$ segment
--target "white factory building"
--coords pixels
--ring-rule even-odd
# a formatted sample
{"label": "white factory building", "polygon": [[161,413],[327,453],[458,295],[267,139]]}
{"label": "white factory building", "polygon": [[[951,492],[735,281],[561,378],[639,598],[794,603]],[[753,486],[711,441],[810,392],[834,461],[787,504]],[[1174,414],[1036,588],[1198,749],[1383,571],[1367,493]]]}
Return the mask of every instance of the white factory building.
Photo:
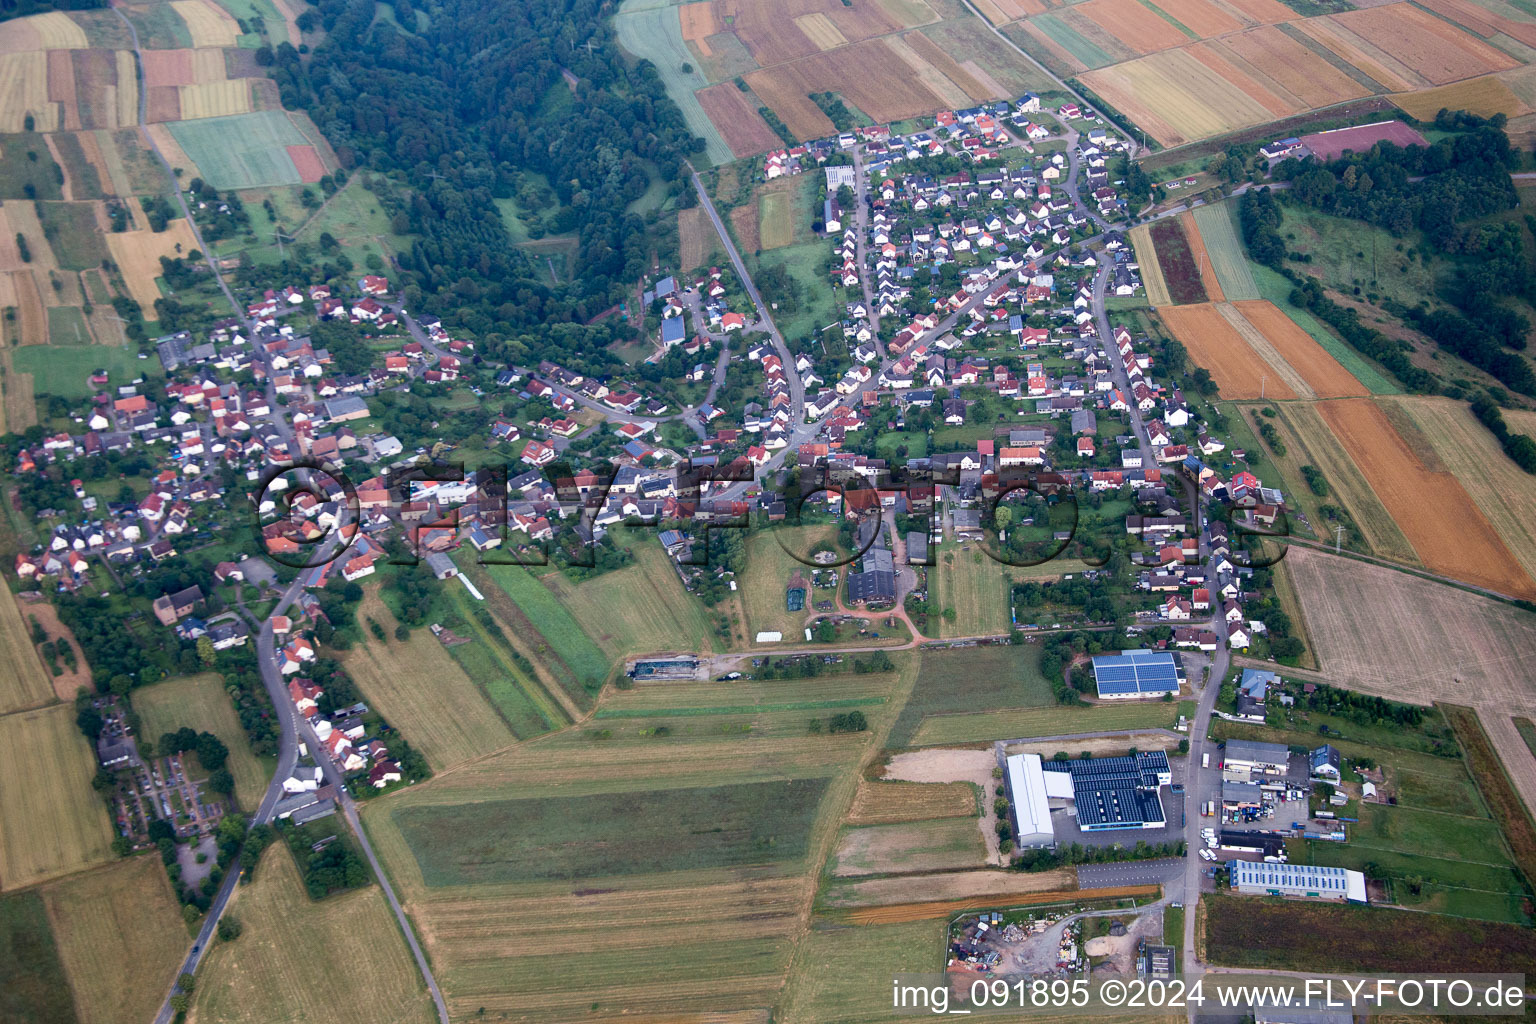
{"label": "white factory building", "polygon": [[1367,899],[1365,878],[1362,872],[1343,868],[1283,863],[1234,860],[1229,863],[1231,886],[1237,892],[1256,895],[1274,895],[1366,903]]}

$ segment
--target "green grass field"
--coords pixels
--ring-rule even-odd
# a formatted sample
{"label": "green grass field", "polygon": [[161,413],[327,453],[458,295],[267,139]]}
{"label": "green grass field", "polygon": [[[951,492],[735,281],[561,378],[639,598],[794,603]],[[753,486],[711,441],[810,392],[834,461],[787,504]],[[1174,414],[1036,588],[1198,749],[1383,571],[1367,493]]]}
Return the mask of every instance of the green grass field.
{"label": "green grass field", "polygon": [[[816,600],[830,599],[832,591],[811,589],[807,596],[807,611],[791,612],[787,609],[785,591],[791,575],[798,572],[809,580],[812,569],[795,556],[809,558],[813,550],[822,544],[836,545],[836,528],[829,525],[781,526],[774,529],[750,531],[747,538],[747,568],[738,584],[749,639],[760,631],[780,631],[790,638],[801,629]],[[840,567],[839,572],[846,573],[849,567]]]}
{"label": "green grass field", "polygon": [[243,807],[254,808],[262,797],[270,772],[252,752],[220,676],[214,673],[202,673],[194,676],[182,676],[137,689],[132,694],[133,705],[141,720],[140,733],[145,738],[156,743],[162,734],[186,727],[215,734],[229,749],[228,768],[235,779],[237,799]]}
{"label": "green grass field", "polygon": [[558,573],[544,576],[544,583],[612,660],[647,652],[706,650],[710,645],[711,626],[703,604],[685,591],[664,550],[653,536],[638,533],[616,535],[616,542],[634,554],[635,564],[574,585]]}
{"label": "green grass field", "polygon": [[[773,312],[773,320],[787,338],[811,337],[821,329],[841,319],[838,297],[823,270],[830,251],[825,242],[813,241],[764,251],[760,254],[742,253],[750,272],[755,273],[761,268],[783,266],[791,277],[800,282],[802,298],[794,309],[790,309],[783,296],[764,291],[765,302],[779,302],[779,309]],[[832,347],[837,331],[826,333],[827,344]]]}
{"label": "green grass field", "polygon": [[1192,212],[1219,283],[1227,301],[1254,300],[1261,297],[1257,286],[1250,272],[1246,253],[1233,222],[1235,214],[1234,204],[1225,202],[1215,205],[1202,205]]}
{"label": "green grass field", "polygon": [[1364,804],[1359,809],[1360,823],[1351,829],[1350,842],[1360,848],[1424,855],[1439,855],[1468,862],[1501,866],[1510,864],[1498,825],[1490,819],[1376,804]]}
{"label": "green grass field", "polygon": [[1108,731],[1172,728],[1179,713],[1177,704],[1139,701],[1088,707],[1069,707],[1054,705],[1029,709],[949,714],[926,719],[911,742],[914,747]]}
{"label": "green grass field", "polygon": [[[1006,720],[1009,709],[1042,708],[1055,703],[1050,686],[1038,671],[1039,649],[1035,644],[1016,647],[1009,645],[923,652],[917,684],[892,729],[888,745],[894,747],[920,745],[919,735],[956,719],[985,719],[1002,711],[999,717]],[[1003,731],[998,737],[1021,735]]]}
{"label": "green grass field", "polygon": [[933,634],[933,623],[938,622],[937,635],[945,638],[1003,634],[1011,630],[1010,605],[1010,581],[1007,568],[992,559],[975,544],[959,545],[948,542],[938,550],[936,565],[928,570],[930,619],[929,634]]}
{"label": "green grass field", "polygon": [[69,306],[48,307],[48,338],[50,346],[88,345],[93,343],[81,308]]}
{"label": "green grass field", "polygon": [[[590,703],[591,696],[599,690],[610,672],[611,662],[578,622],[529,569],[518,566],[493,566],[486,566],[486,573],[512,600],[552,651],[569,670],[571,682],[567,685],[574,700]],[[532,642],[534,637],[523,637]]]}
{"label": "green grass field", "polygon": [[[692,133],[706,141],[706,155],[713,164],[728,164],[733,158],[730,149],[694,96],[694,92],[711,84],[696,66],[697,58],[689,51],[682,38],[678,8],[670,5],[654,5],[653,0],[624,0],[612,21],[620,45],[629,53],[652,62],[669,95],[679,108]],[[694,69],[688,73],[683,70],[684,64]]]}
{"label": "green grass field", "polygon": [[100,266],[107,253],[92,206],[82,203],[59,202],[38,204],[42,226],[60,267],[69,270],[84,270]]}
{"label": "green grass field", "polygon": [[[41,134],[0,135],[0,200],[23,199],[56,200],[62,197],[60,171]],[[32,191],[28,195],[28,185]]]}
{"label": "green grass field", "polygon": [[[392,252],[408,249],[411,243],[408,237],[394,235],[389,217],[374,194],[365,188],[361,180],[355,176],[325,204],[323,208],[310,219],[300,221],[292,227],[298,240],[317,244],[322,234],[328,233],[338,241],[341,250],[359,266],[364,265],[369,255],[377,254],[383,257]],[[266,253],[275,261],[280,255],[274,244]],[[252,220],[253,226],[266,218],[253,212]],[[296,193],[301,189],[293,187],[292,192]]]}
{"label": "green grass field", "polygon": [[95,345],[45,346],[37,345],[15,348],[11,354],[13,366],[19,372],[33,373],[35,392],[61,395],[68,398],[86,398],[95,393],[87,379],[96,369],[105,368],[113,385],[125,384],[144,370],[133,353],[124,348]]}
{"label": "green grass field", "polygon": [[42,899],[35,890],[0,897],[0,1020],[28,1024],[75,1024],[76,1018],[69,987]]}
{"label": "green grass field", "polygon": [[528,739],[564,724],[568,719],[555,700],[532,675],[517,663],[512,647],[504,635],[487,627],[474,613],[481,606],[460,587],[457,593],[449,589],[445,595],[448,604],[459,616],[451,628],[458,634],[471,637],[474,642],[449,648],[449,653],[500,714],[516,738]]}
{"label": "green grass field", "polygon": [[282,111],[263,111],[247,114],[174,122],[167,125],[173,137],[198,167],[209,184],[221,190],[300,184],[300,174],[284,148],[289,145],[306,145],[309,141]]}
{"label": "green grass field", "polygon": [[946,922],[940,919],[906,923],[858,926],[815,925],[803,938],[797,966],[785,990],[783,1020],[872,1024],[891,1020],[889,972],[928,972],[943,962]]}
{"label": "green grass field", "polygon": [[185,48],[193,46],[191,34],[185,22],[169,3],[130,8],[128,12],[129,19],[134,25],[141,46],[152,49],[166,49]]}
{"label": "green grass field", "polygon": [[1097,68],[1113,63],[1114,58],[1053,14],[1043,14],[1030,19],[1030,23],[1036,27],[1053,41],[1090,68]]}
{"label": "green grass field", "polygon": [[410,845],[428,887],[644,874],[662,871],[798,861],[806,852],[810,828],[828,781],[820,778],[681,789],[490,801],[457,805],[403,807],[392,815]]}

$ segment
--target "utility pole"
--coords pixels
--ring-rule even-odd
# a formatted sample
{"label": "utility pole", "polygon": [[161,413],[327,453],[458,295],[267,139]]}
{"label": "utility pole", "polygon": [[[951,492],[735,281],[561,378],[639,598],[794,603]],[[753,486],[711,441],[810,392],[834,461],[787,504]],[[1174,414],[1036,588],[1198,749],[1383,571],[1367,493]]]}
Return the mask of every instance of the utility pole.
{"label": "utility pole", "polygon": [[1265,388],[1267,380],[1267,375],[1261,373],[1261,401],[1265,400]]}
{"label": "utility pole", "polygon": [[1335,528],[1336,536],[1336,554],[1340,553],[1341,540],[1345,527],[1341,524]]}

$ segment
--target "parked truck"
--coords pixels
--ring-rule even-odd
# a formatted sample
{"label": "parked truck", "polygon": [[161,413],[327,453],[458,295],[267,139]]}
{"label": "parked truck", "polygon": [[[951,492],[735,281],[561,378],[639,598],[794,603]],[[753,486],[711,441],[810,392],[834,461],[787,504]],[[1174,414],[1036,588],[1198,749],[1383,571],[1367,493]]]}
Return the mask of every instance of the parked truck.
{"label": "parked truck", "polygon": [[1202,754],[1202,768],[1210,768],[1210,757],[1208,752]]}

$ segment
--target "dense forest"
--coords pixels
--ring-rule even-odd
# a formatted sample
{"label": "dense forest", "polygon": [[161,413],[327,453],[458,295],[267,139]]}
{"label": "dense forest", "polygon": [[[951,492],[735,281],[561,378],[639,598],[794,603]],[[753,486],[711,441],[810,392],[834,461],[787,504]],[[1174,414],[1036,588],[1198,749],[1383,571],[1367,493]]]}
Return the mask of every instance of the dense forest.
{"label": "dense forest", "polygon": [[[433,8],[428,26],[413,35],[376,16],[376,0],[321,0],[317,10],[326,38],[306,57],[285,42],[276,49],[270,69],[285,106],[303,108],[315,120],[348,169],[367,168],[396,176],[411,186],[409,196],[392,197],[393,229],[418,239],[399,259],[404,297],[411,306],[424,296],[446,321],[478,334],[489,357],[555,356],[595,371],[612,360],[602,349],[628,328],[584,324],[622,298],[648,266],[653,241],[642,218],[625,210],[657,177],[686,199],[686,157],[701,150],[649,62],[632,62],[621,52],[603,19],[610,12],[604,0],[546,0],[493,4],[469,0],[447,0]],[[579,243],[577,279],[555,286],[515,248],[494,201],[518,198],[527,173],[546,177],[560,207],[546,218],[552,232],[573,232]],[[395,23],[421,26],[409,0],[394,0]]]}
{"label": "dense forest", "polygon": [[0,21],[58,10],[63,11],[102,9],[108,6],[106,0],[0,0]]}
{"label": "dense forest", "polygon": [[[1425,302],[1411,308],[1389,310],[1451,352],[1523,395],[1536,395],[1536,377],[1526,359],[1506,349],[1523,350],[1532,325],[1527,317],[1501,300],[1510,296],[1536,303],[1536,259],[1517,223],[1474,223],[1517,206],[1518,198],[1510,174],[1519,160],[1504,131],[1501,116],[1489,120],[1442,112],[1435,126],[1453,133],[1426,147],[1381,143],[1366,151],[1323,163],[1287,159],[1276,166],[1276,177],[1291,184],[1284,201],[1372,224],[1400,237],[1418,229],[1425,251],[1450,261],[1454,269],[1436,297],[1447,305],[1434,309]],[[1286,254],[1273,197],[1245,198],[1242,207],[1245,238],[1255,259],[1281,270]],[[1416,390],[1426,383],[1402,368],[1406,358],[1389,361],[1370,351]]]}

